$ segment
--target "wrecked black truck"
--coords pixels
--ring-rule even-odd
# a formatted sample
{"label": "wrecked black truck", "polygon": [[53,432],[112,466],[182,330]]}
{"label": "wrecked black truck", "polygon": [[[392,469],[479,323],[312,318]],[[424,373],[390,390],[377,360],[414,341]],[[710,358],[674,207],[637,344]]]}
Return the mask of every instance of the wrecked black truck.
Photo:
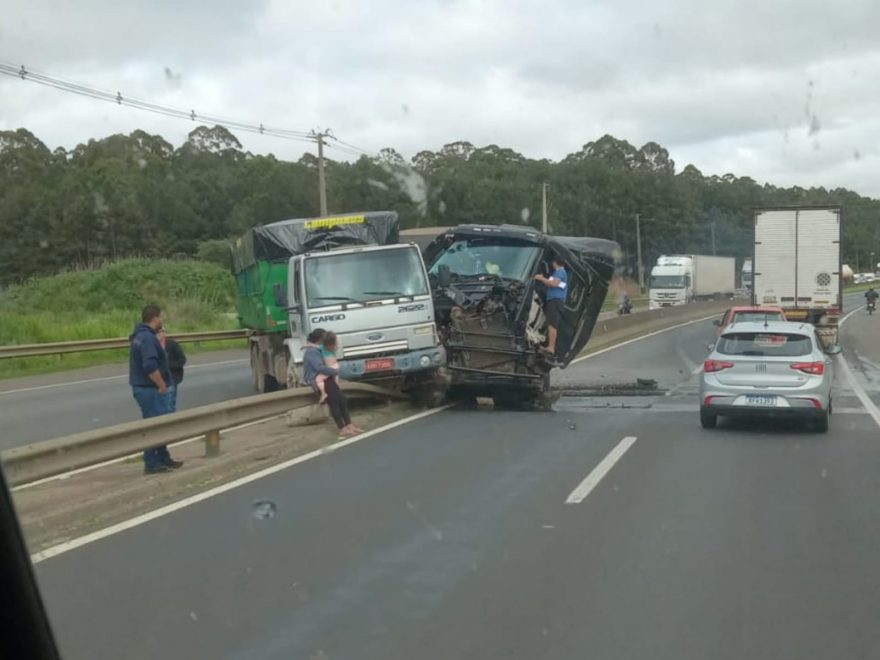
{"label": "wrecked black truck", "polygon": [[615,242],[596,238],[550,236],[531,229],[512,225],[463,225],[446,230],[424,249],[439,338],[446,349],[446,364],[450,398],[492,397],[497,405],[516,408],[533,407],[548,409],[551,403],[549,373],[552,367],[539,349],[546,344],[547,328],[543,310],[545,286],[534,279],[536,273],[549,274],[553,256],[561,257],[568,273],[567,297],[558,330],[557,355],[561,368],[567,366],[586,345],[599,315],[614,270],[619,247]]}

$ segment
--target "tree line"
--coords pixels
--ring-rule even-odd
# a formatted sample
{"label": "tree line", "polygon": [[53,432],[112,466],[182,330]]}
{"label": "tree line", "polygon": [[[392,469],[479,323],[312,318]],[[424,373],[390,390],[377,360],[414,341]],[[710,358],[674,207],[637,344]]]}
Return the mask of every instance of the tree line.
{"label": "tree line", "polygon": [[[421,151],[408,162],[390,147],[352,162],[327,160],[326,172],[330,212],[390,209],[398,211],[404,228],[472,223],[541,225],[541,184],[549,183],[549,223],[552,233],[613,238],[623,246],[627,266],[634,267],[636,214],[640,215],[645,265],[662,253],[713,253],[741,257],[751,253],[753,207],[804,204],[842,204],[845,210],[844,260],[866,270],[872,251],[880,258],[880,202],[845,189],[779,187],[730,174],[706,176],[691,164],[678,171],[667,150],[652,141],[639,148],[607,134],[557,162],[528,158],[511,149],[492,145],[478,148],[465,140],[445,145],[438,151]],[[0,284],[5,285],[40,275],[131,256],[211,255],[223,259],[223,242],[257,224],[318,214],[317,159],[310,153],[293,162],[246,152],[236,137],[222,126],[199,126],[178,149],[159,136],[139,130],[81,144],[72,150],[50,149],[26,129],[0,132]]]}

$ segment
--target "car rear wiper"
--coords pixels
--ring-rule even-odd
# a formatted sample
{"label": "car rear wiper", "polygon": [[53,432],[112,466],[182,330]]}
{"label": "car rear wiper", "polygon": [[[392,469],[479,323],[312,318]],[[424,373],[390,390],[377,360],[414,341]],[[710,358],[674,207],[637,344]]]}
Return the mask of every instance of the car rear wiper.
{"label": "car rear wiper", "polygon": [[739,355],[750,356],[764,356],[765,354],[764,352],[758,351],[744,351]]}

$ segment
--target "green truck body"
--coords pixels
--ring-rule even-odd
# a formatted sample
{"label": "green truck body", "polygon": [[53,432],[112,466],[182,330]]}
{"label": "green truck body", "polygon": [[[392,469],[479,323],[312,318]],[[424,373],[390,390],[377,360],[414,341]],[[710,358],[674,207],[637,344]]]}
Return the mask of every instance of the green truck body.
{"label": "green truck body", "polygon": [[286,290],[289,266],[288,261],[276,262],[262,259],[234,273],[236,292],[236,309],[241,327],[268,333],[283,333],[287,331],[287,310],[275,302],[275,289]]}

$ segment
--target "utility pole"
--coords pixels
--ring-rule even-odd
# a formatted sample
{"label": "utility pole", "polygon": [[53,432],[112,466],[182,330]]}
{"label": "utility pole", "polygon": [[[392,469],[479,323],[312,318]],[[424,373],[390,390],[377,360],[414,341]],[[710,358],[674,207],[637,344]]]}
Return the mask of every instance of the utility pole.
{"label": "utility pole", "polygon": [[716,250],[715,229],[715,221],[713,220],[710,225],[711,229],[712,251],[713,256],[717,255],[716,254]]}
{"label": "utility pole", "polygon": [[326,192],[325,169],[324,152],[325,138],[330,134],[330,130],[318,131],[312,130],[312,136],[318,144],[318,180],[319,194],[320,216],[326,216],[328,213]]}
{"label": "utility pole", "polygon": [[545,181],[542,185],[542,232],[546,235],[548,232],[547,205],[547,193],[549,186]]}
{"label": "utility pole", "polygon": [[637,253],[638,276],[640,293],[644,293],[644,273],[642,259],[641,234],[640,233],[640,213],[635,213],[636,225]]}

